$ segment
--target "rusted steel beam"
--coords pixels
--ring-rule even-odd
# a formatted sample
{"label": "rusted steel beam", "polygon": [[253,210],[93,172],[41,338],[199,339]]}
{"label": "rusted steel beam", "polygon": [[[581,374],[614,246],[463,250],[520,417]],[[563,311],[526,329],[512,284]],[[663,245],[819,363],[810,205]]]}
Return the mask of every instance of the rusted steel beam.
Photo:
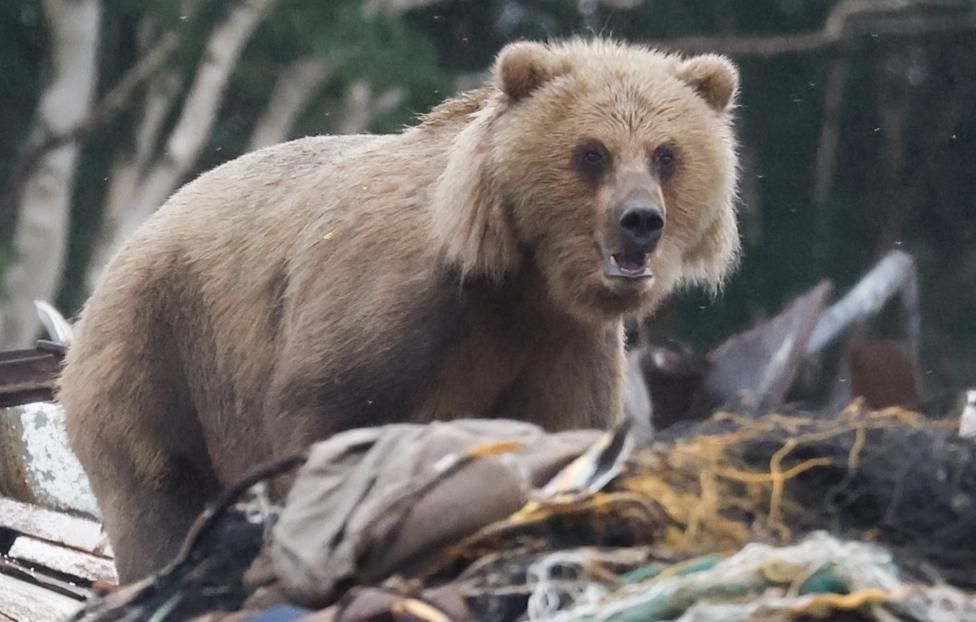
{"label": "rusted steel beam", "polygon": [[52,399],[53,390],[60,370],[64,349],[62,345],[51,342],[38,342],[38,346],[33,349],[0,352],[0,407],[13,406],[38,401],[46,401]]}

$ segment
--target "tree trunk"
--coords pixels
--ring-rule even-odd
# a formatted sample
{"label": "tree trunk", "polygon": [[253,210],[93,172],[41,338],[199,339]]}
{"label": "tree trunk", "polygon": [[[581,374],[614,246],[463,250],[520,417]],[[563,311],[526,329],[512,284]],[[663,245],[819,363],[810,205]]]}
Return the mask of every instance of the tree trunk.
{"label": "tree trunk", "polygon": [[364,81],[355,81],[348,86],[345,93],[341,120],[334,129],[336,134],[357,134],[367,131],[371,123],[376,117],[390,112],[400,105],[405,96],[401,88],[390,88],[373,98],[371,86]]}
{"label": "tree trunk", "polygon": [[880,195],[883,201],[880,242],[883,248],[899,243],[910,212],[910,192],[911,180],[901,174],[906,152],[906,130],[911,119],[912,99],[913,91],[909,76],[914,64],[921,63],[924,57],[921,46],[909,46],[881,57],[883,66],[881,86],[878,90],[878,106],[882,144],[881,158],[884,164],[883,181]]}
{"label": "tree trunk", "polygon": [[[52,300],[60,284],[67,245],[69,213],[79,145],[74,141],[44,153],[25,180],[20,193],[17,228],[13,240],[14,260],[5,273],[0,304],[0,346],[7,348],[28,347],[36,335],[39,325],[33,300]],[[43,91],[28,144],[35,145],[75,127],[89,115],[97,79],[97,49],[102,8],[99,0],[44,0],[43,6],[50,33],[51,61],[51,80]]]}
{"label": "tree trunk", "polygon": [[363,5],[363,10],[367,15],[378,13],[382,13],[388,16],[395,16],[434,4],[440,0],[364,0]]}
{"label": "tree trunk", "polygon": [[94,283],[105,264],[123,243],[177,188],[191,169],[209,139],[229,78],[247,42],[260,23],[273,9],[278,0],[245,0],[233,8],[211,34],[187,96],[175,126],[167,138],[162,152],[135,184],[137,189],[121,214],[114,231],[107,231],[94,252],[87,279],[87,283]]}
{"label": "tree trunk", "polygon": [[823,114],[815,161],[813,196],[813,205],[816,215],[816,231],[813,253],[815,261],[819,263],[825,259],[827,252],[825,245],[829,203],[834,187],[838,147],[840,143],[840,126],[850,63],[845,51],[841,56],[830,61],[824,91]]}
{"label": "tree trunk", "polygon": [[103,268],[110,258],[110,251],[114,249],[111,243],[126,210],[132,203],[139,190],[139,183],[150,163],[166,118],[175,103],[180,88],[181,78],[175,70],[167,69],[150,83],[143,103],[132,149],[122,149],[113,163],[105,196],[99,235],[90,260],[90,269],[86,272],[85,285],[87,291],[92,291]]}
{"label": "tree trunk", "polygon": [[279,143],[287,139],[297,118],[326,82],[331,72],[328,64],[320,58],[306,57],[297,60],[284,70],[277,81],[266,106],[255,126],[247,149],[251,151],[267,146]]}

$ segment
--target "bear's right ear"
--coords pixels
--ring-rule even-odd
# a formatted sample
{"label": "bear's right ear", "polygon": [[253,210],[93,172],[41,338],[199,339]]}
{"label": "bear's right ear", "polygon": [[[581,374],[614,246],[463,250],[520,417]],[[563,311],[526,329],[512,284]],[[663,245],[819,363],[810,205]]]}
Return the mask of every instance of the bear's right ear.
{"label": "bear's right ear", "polygon": [[732,105],[739,85],[739,73],[735,65],[725,57],[714,54],[705,54],[691,58],[680,63],[677,69],[677,77],[692,87],[715,111],[724,112]]}
{"label": "bear's right ear", "polygon": [[569,71],[568,63],[551,52],[545,45],[534,42],[517,42],[505,46],[499,54],[493,71],[496,86],[514,101],[518,101],[529,95],[542,85],[552,79]]}

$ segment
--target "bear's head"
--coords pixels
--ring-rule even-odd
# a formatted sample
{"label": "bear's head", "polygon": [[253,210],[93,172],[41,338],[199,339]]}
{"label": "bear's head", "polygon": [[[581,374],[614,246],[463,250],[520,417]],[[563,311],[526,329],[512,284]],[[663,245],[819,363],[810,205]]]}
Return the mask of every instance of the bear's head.
{"label": "bear's head", "polygon": [[731,111],[738,84],[738,70],[722,56],[703,55],[685,59],[645,48],[603,40],[575,40],[551,44],[521,42],[505,46],[494,65],[492,93],[455,139],[433,196],[434,227],[448,258],[467,275],[476,274],[499,280],[534,263],[555,303],[581,318],[601,320],[650,311],[669,291],[684,283],[700,283],[717,289],[735,261],[740,247],[734,210],[737,174],[737,161]]}

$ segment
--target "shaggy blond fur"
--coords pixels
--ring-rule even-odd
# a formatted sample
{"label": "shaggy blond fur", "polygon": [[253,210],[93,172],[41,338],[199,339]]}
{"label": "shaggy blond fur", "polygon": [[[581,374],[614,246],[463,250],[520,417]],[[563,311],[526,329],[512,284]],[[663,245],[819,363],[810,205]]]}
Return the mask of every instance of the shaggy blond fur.
{"label": "shaggy blond fur", "polygon": [[[734,66],[718,56],[682,58],[604,41],[573,41],[560,44],[517,43],[502,50],[490,85],[438,106],[418,125],[395,136],[306,138],[252,153],[212,170],[182,188],[132,237],[112,262],[81,315],[61,383],[60,398],[66,408],[71,442],[89,475],[125,582],[164,565],[207,498],[254,464],[297,451],[342,429],[391,422],[472,416],[524,418],[555,429],[605,425],[619,415],[623,358],[622,317],[647,312],[681,282],[721,283],[739,248],[732,203],[736,161],[729,109],[738,83]],[[666,227],[650,263],[655,278],[623,283],[603,275],[599,248],[614,243],[616,221],[608,217],[627,189],[637,188],[666,207]],[[600,139],[612,156],[612,170],[598,182],[582,178],[571,164],[573,148],[588,139]],[[667,181],[648,169],[648,151],[667,142],[677,155],[677,169]]]}

